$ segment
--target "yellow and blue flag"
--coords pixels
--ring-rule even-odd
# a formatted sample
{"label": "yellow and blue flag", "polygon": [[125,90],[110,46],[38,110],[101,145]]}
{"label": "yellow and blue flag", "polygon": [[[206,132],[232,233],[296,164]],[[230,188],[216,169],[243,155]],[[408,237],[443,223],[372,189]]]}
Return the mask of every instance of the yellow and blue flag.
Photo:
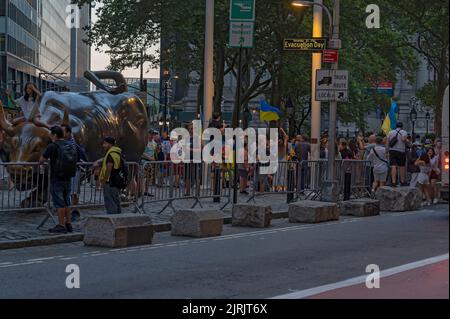
{"label": "yellow and blue flag", "polygon": [[392,101],[390,110],[383,123],[381,127],[386,136],[392,130],[396,129],[397,125],[397,119],[398,107],[397,103],[393,100]]}
{"label": "yellow and blue flag", "polygon": [[265,100],[261,100],[260,109],[260,120],[263,121],[275,121],[279,120],[282,113],[279,109],[268,104]]}

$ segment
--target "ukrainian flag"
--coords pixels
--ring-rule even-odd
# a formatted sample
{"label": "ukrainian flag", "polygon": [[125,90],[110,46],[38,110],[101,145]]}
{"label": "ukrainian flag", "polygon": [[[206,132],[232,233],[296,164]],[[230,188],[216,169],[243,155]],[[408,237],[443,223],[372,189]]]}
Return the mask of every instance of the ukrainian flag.
{"label": "ukrainian flag", "polygon": [[397,118],[398,108],[397,104],[393,99],[392,101],[390,110],[383,123],[381,127],[386,136],[392,130],[396,129],[397,125]]}
{"label": "ukrainian flag", "polygon": [[260,109],[260,117],[261,121],[266,121],[270,122],[271,121],[277,121],[279,120],[282,113],[279,109],[268,104],[265,100],[261,100]]}

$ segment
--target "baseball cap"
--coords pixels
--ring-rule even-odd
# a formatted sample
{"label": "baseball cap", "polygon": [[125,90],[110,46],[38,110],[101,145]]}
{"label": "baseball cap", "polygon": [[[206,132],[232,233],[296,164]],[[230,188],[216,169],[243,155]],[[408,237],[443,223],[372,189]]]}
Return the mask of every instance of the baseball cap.
{"label": "baseball cap", "polygon": [[116,144],[116,140],[112,137],[108,136],[110,137],[105,137],[104,139],[104,143],[105,142],[109,144],[114,145]]}

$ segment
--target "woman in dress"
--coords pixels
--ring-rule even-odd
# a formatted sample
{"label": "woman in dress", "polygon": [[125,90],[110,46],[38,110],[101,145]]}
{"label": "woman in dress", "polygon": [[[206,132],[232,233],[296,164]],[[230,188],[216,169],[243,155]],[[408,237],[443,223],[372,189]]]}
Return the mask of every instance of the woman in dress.
{"label": "woman in dress", "polygon": [[430,159],[428,154],[424,154],[419,157],[419,158],[415,163],[415,165],[419,166],[420,170],[417,180],[417,183],[423,195],[425,195],[425,200],[427,200],[423,202],[423,205],[427,205],[427,206],[431,205],[430,186],[430,179],[429,177],[431,169]]}
{"label": "woman in dress", "polygon": [[[48,124],[41,122],[41,115],[39,109],[39,105],[42,95],[40,91],[36,87],[33,83],[30,82],[25,84],[23,92],[25,94],[20,98],[13,102],[16,106],[20,108],[21,113],[21,117],[16,118],[12,122],[13,125],[18,125],[24,122],[30,122],[34,123],[37,127],[44,127],[50,130],[51,127]],[[7,91],[6,93],[8,97],[12,100],[11,92]]]}

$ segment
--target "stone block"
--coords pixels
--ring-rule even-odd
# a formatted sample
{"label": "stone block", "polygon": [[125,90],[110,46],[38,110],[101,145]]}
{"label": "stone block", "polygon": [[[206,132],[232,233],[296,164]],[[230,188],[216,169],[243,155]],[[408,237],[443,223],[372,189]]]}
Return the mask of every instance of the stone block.
{"label": "stone block", "polygon": [[342,202],[340,208],[340,215],[350,215],[360,217],[365,217],[379,215],[380,213],[380,201],[372,199],[364,198],[356,199]]}
{"label": "stone block", "polygon": [[265,206],[250,204],[237,204],[233,206],[232,213],[232,226],[245,226],[258,228],[262,228],[269,227],[271,223],[272,215],[272,210],[270,206]]}
{"label": "stone block", "polygon": [[152,243],[154,231],[152,221],[150,217],[145,215],[129,214],[119,214],[117,215],[101,215],[88,217],[85,227],[84,244],[87,246],[112,247],[111,248],[136,246],[139,245],[147,245]]}
{"label": "stone block", "polygon": [[202,237],[206,237],[221,236],[223,229],[223,216],[219,212],[214,210],[197,209],[195,210],[182,210],[175,213],[171,218],[172,228],[172,235],[175,236]]}
{"label": "stone block", "polygon": [[338,220],[339,218],[339,212],[336,204],[334,203],[314,201],[307,200],[305,201],[300,201],[295,203],[289,204],[288,215],[289,213],[289,222],[294,223],[317,223],[329,221]]}
{"label": "stone block", "polygon": [[385,186],[379,188],[376,193],[376,197],[380,202],[380,207],[381,211],[388,211],[397,212],[410,211],[417,210],[421,208],[422,199],[422,195],[419,189],[411,187],[393,187]]}

